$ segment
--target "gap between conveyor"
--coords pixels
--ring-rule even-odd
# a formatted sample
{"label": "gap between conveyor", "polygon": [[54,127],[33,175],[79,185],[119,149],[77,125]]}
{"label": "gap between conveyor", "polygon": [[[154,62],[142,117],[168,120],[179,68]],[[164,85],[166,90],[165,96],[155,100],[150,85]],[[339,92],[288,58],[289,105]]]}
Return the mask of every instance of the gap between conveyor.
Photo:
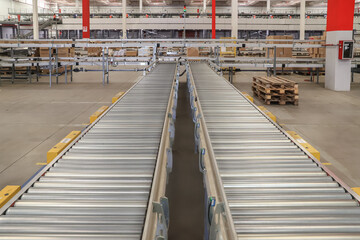
{"label": "gap between conveyor", "polygon": [[187,93],[187,88],[184,76],[180,78],[179,92],[178,101],[175,138],[173,149],[173,170],[169,178],[166,195],[169,199],[170,213],[169,240],[185,240],[183,239],[199,240],[203,239],[204,225],[204,195],[203,178],[198,166],[198,155],[194,153],[194,124],[191,118],[190,105]]}

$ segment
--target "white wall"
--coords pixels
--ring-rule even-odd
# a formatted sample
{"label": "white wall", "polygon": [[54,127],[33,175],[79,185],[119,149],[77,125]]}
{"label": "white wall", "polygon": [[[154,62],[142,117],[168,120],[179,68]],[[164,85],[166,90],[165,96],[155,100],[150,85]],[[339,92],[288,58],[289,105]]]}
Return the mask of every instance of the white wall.
{"label": "white wall", "polygon": [[[11,0],[0,0],[0,19],[4,18],[3,17],[7,18],[9,9],[11,9],[12,12],[16,11],[19,12],[26,12],[31,13],[32,11],[32,0],[15,0],[17,1]],[[45,4],[44,0],[38,0],[39,12],[41,12],[48,8],[47,4]]]}
{"label": "white wall", "polygon": [[8,14],[8,9],[13,7],[12,2],[12,0],[0,0],[0,19],[7,18]]}
{"label": "white wall", "polygon": [[11,0],[0,0],[0,18],[4,18],[3,17],[7,18],[8,14],[8,10],[11,9],[18,9],[24,11],[26,10],[27,11],[31,12],[32,10],[32,5],[24,3],[18,2]]}
{"label": "white wall", "polygon": [[10,39],[12,37],[13,31],[11,27],[3,27],[2,29],[2,33],[3,39]]}

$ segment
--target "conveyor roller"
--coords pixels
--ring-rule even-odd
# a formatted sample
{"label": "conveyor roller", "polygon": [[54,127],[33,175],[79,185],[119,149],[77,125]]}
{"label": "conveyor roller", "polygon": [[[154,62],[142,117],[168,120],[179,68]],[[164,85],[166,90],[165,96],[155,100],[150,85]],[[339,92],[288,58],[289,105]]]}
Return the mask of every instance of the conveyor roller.
{"label": "conveyor roller", "polygon": [[[307,152],[293,141],[279,126],[264,115],[236,89],[224,79],[211,70],[206,64],[192,63],[188,82],[189,90],[197,100],[198,116],[197,121],[202,125],[203,139],[209,138],[201,144],[213,158],[215,168],[211,170],[214,177],[222,186],[219,196],[224,193],[225,213],[230,213],[229,220],[223,222],[223,227],[231,230],[229,235],[223,235],[223,239],[254,239],[360,239],[360,210],[359,203],[351,189],[341,182]],[[204,167],[209,170],[212,166],[208,164]]]}
{"label": "conveyor roller", "polygon": [[151,190],[157,187],[154,177],[158,157],[166,150],[162,142],[168,141],[163,139],[168,129],[167,122],[173,91],[176,64],[161,64],[136,84],[97,121],[92,124],[63,155],[53,160],[47,167],[38,179],[34,179],[27,189],[23,189],[21,194],[4,208],[0,217],[0,239],[142,239],[148,207],[153,205],[149,202]]}

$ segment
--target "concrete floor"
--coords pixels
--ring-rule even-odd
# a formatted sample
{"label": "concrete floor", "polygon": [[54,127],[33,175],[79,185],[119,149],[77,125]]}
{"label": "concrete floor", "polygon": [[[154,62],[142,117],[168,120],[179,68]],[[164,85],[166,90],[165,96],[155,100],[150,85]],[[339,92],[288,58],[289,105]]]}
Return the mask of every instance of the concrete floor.
{"label": "concrete floor", "polygon": [[[141,74],[134,72],[112,72],[109,85],[101,86],[102,73],[94,72],[74,73],[74,82],[65,86],[63,77],[60,78],[60,85],[55,85],[50,89],[48,85],[48,78],[44,77],[37,83],[30,84],[22,83],[1,83],[0,89],[0,188],[10,184],[22,185],[42,166],[36,164],[46,162],[46,152],[72,130],[82,130],[89,121],[89,116],[102,105],[110,105],[112,96],[118,92],[128,90],[136,81]],[[360,121],[360,75],[356,75],[351,92],[335,92],[324,89],[323,84],[317,84],[306,82],[307,76],[290,75],[286,76],[300,83],[300,102],[299,106],[288,105],[284,106],[272,105],[266,107],[277,116],[279,123],[283,125],[285,129],[297,131],[301,136],[321,152],[322,161],[332,163],[331,169],[351,187],[360,186],[360,163],[358,159],[360,155]],[[242,72],[236,75],[234,85],[242,91],[246,91],[251,94],[251,81],[253,75],[264,75],[264,73]],[[262,105],[261,101],[255,100],[255,104]]]}
{"label": "concrete floor", "polygon": [[173,170],[170,175],[166,193],[169,201],[170,213],[169,240],[184,240],[184,239],[199,240],[203,240],[204,220],[204,197],[203,174],[199,171],[198,156],[194,151],[195,146],[194,133],[194,124],[191,117],[190,105],[185,77],[185,74],[180,80],[178,100],[175,138],[173,149]]}
{"label": "concrete floor", "polygon": [[[320,152],[322,162],[328,162],[333,165],[327,167],[332,171],[346,183],[351,187],[360,187],[360,160],[359,162],[360,151],[360,75],[355,75],[354,81],[351,92],[336,92],[328,90],[324,88],[324,76],[320,76],[320,84],[313,83],[309,82],[310,77],[293,74],[282,76],[299,83],[299,94],[300,100],[298,106],[290,105],[265,105],[267,109],[273,113],[277,118],[279,123],[286,130],[291,130],[295,131]],[[233,83],[239,90],[247,92],[252,96],[251,83],[253,76],[265,76],[265,73],[247,72],[241,72],[236,75]],[[259,100],[254,97],[254,103],[259,106],[264,104]],[[223,77],[228,78],[228,76]]]}
{"label": "concrete floor", "polygon": [[27,84],[18,82],[14,84],[5,82],[0,84],[0,189],[7,185],[22,185],[38,170],[43,167],[37,163],[46,163],[46,152],[70,132],[74,130],[82,130],[89,121],[90,115],[103,105],[110,105],[112,97],[120,91],[124,91],[130,88],[137,80],[141,74],[138,72],[110,72],[110,85],[102,86],[102,73],[98,72],[88,72],[84,73],[74,73],[74,82],[64,85],[64,75],[59,78],[60,85],[53,84],[49,89],[48,77],[42,77],[38,83]]}

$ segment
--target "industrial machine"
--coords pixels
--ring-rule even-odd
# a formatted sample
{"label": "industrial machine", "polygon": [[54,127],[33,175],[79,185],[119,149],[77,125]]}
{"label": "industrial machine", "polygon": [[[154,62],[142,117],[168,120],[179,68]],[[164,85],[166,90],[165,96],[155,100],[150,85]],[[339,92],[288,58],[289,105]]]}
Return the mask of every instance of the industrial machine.
{"label": "industrial machine", "polygon": [[[165,195],[166,184],[172,169],[172,144],[174,140],[176,111],[179,81],[179,66],[172,62],[159,64],[138,82],[87,128],[61,153],[39,172],[8,202],[1,208],[0,225],[0,239],[127,239],[158,240],[168,239],[167,232],[169,224],[169,204]],[[205,63],[189,63],[183,61],[186,65],[187,84],[194,128],[195,149],[199,156],[199,169],[202,173],[205,190],[205,240],[262,239],[337,239],[360,239],[360,197],[308,151],[234,87]]]}
{"label": "industrial machine", "polygon": [[188,66],[188,86],[195,129],[195,138],[199,155],[199,167],[204,176],[204,182],[207,193],[206,239],[248,239],[256,240],[275,239],[335,239],[339,240],[350,239],[360,239],[360,209],[359,205],[360,197],[349,187],[345,184],[295,140],[251,102],[226,80],[215,73],[204,63],[193,63]]}
{"label": "industrial machine", "polygon": [[354,41],[352,40],[348,41],[339,41],[339,59],[342,60],[349,60],[353,59],[354,51]]}
{"label": "industrial machine", "polygon": [[170,134],[174,128],[174,120],[176,108],[178,80],[175,81],[176,63],[161,64],[138,82],[117,101],[99,118],[88,127],[61,153],[39,172],[6,204],[1,208],[0,225],[0,239],[154,239],[167,238],[168,214],[168,204],[165,196],[166,180],[171,170],[171,144],[174,136]]}

